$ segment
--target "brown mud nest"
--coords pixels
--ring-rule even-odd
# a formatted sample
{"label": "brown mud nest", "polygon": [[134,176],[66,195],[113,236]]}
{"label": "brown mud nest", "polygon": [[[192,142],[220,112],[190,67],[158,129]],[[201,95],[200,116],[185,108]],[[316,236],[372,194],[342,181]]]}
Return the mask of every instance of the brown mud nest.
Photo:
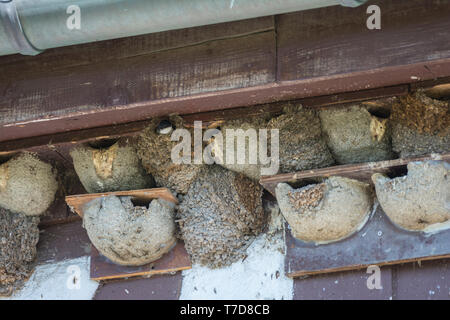
{"label": "brown mud nest", "polygon": [[378,173],[372,176],[376,189],[377,196],[381,206],[392,222],[404,229],[412,231],[420,231],[431,232],[450,227],[450,164],[444,161],[427,161],[423,162],[410,162],[407,167],[408,169],[408,175],[391,179],[384,175]]}
{"label": "brown mud nest", "polygon": [[161,199],[155,199],[150,202],[149,207],[134,205],[130,197],[123,197],[109,196],[91,201],[86,205],[83,220],[83,224],[93,245],[106,257],[117,264],[129,266],[138,266],[150,263],[160,258],[176,244],[176,226],[174,220],[174,204]]}
{"label": "brown mud nest", "polygon": [[302,105],[290,103],[283,108],[283,114],[272,119],[268,125],[268,129],[279,129],[279,143],[280,172],[283,173],[326,167],[334,164],[334,159],[327,146],[323,135],[320,120],[316,111],[308,108],[304,108]]}
{"label": "brown mud nest", "polygon": [[54,202],[56,192],[58,189],[58,182],[56,178],[56,171],[51,165],[40,160],[34,153],[25,152],[15,156],[6,162],[0,165],[0,206],[13,212],[18,213],[22,213],[29,216],[36,216],[44,214],[49,207]]}
{"label": "brown mud nest", "polygon": [[441,153],[450,151],[450,117],[449,102],[433,99],[425,95],[421,90],[413,94],[399,98],[392,106],[391,120],[393,127],[392,141],[394,151],[398,152],[402,158],[418,156],[433,153]]}
{"label": "brown mud nest", "polygon": [[393,159],[395,155],[392,150],[391,139],[391,128],[388,119],[378,117],[370,113],[367,108],[361,105],[354,105],[347,107],[338,107],[320,110],[320,116],[321,122],[327,144],[338,164],[361,163],[366,162],[388,160]]}
{"label": "brown mud nest", "polygon": [[[260,129],[267,129],[267,152],[262,154],[264,157],[279,158],[279,163],[278,170],[271,174],[284,173],[326,167],[334,164],[334,160],[325,142],[321,129],[320,120],[316,111],[303,107],[299,104],[291,103],[287,103],[283,108],[283,114],[276,117],[271,118],[266,114],[254,118],[250,120],[235,120],[226,122],[221,128],[223,136],[223,143],[225,146],[228,135],[226,129],[240,129],[245,132],[250,129],[256,130],[257,134],[255,143],[249,145],[249,139],[246,135],[246,164],[225,164],[226,154],[225,150],[223,153],[222,165],[228,169],[245,174],[250,178],[257,181],[261,178],[262,168],[268,168],[272,165],[269,163],[262,164],[260,160],[261,147],[259,140],[261,133]],[[271,130],[278,130],[278,155],[272,148],[272,134]],[[250,154],[255,154],[259,163],[250,163]],[[237,140],[236,138],[234,143],[235,151],[235,155],[237,152]]]}
{"label": "brown mud nest", "polygon": [[205,166],[190,188],[179,207],[179,221],[182,237],[185,242],[186,248],[191,257],[193,262],[215,268],[229,265],[245,257],[246,249],[261,231],[265,222],[265,216],[262,204],[262,188],[243,175],[232,172],[216,165]]}
{"label": "brown mud nest", "polygon": [[[146,171],[154,177],[157,186],[166,187],[177,193],[183,194],[187,192],[190,185],[194,180],[200,170],[202,165],[196,164],[177,164],[172,161],[171,154],[174,147],[181,142],[171,140],[171,134],[161,134],[158,129],[162,119],[154,119],[148,127],[143,131],[138,140],[138,154]],[[170,124],[176,129],[184,129],[182,117],[172,115],[169,119]],[[191,135],[191,142],[193,147],[193,129],[187,129]],[[193,160],[194,156],[193,152],[194,148],[192,147],[192,155],[191,159]]]}
{"label": "brown mud nest", "polygon": [[318,184],[311,184],[299,189],[294,189],[289,185],[285,183],[280,183],[276,188],[276,196],[281,212],[291,227],[294,236],[300,240],[307,242],[312,242],[319,244],[337,241],[350,236],[361,228],[369,218],[373,202],[373,195],[369,185],[356,180],[340,177],[330,177],[323,182]]}
{"label": "brown mud nest", "polygon": [[88,193],[93,193],[108,192],[151,188],[154,184],[153,178],[145,172],[140,160],[133,142],[128,138],[123,138],[116,141],[102,141],[85,144],[75,147],[70,153],[73,160],[75,170],[82,184]]}
{"label": "brown mud nest", "polygon": [[31,274],[34,266],[33,262],[36,256],[36,247],[39,237],[38,225],[39,221],[39,217],[30,217],[23,214],[13,213],[0,207],[0,296],[8,296],[21,287]]}

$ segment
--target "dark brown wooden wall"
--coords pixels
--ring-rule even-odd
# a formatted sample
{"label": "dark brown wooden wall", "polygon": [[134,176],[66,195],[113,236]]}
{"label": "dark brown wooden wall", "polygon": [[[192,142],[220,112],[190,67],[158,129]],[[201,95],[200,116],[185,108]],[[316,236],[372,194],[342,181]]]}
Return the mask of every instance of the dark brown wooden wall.
{"label": "dark brown wooden wall", "polygon": [[[66,132],[76,132],[81,135],[85,130],[120,125],[122,132],[138,130],[149,117],[178,113],[184,115],[195,115],[206,112],[300,98],[319,97],[330,102],[339,102],[342,93],[380,96],[379,88],[391,87],[396,93],[404,92],[408,85],[450,76],[450,2],[439,0],[383,0],[371,2],[380,5],[382,16],[382,30],[370,30],[366,28],[366,5],[355,9],[338,6],[222,24],[186,29],[50,50],[34,58],[16,55],[0,57],[0,142],[15,141],[1,147],[3,152],[12,147],[46,144],[52,141],[71,141]],[[106,132],[96,129],[85,133],[86,136],[101,135]],[[24,139],[38,136],[31,141],[25,143]]]}

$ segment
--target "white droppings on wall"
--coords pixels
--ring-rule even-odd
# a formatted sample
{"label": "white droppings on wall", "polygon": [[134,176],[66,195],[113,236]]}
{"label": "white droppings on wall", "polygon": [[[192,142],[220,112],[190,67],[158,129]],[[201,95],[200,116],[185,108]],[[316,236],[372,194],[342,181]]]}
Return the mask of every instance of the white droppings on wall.
{"label": "white droppings on wall", "polygon": [[61,262],[37,266],[32,275],[23,288],[12,296],[8,298],[0,298],[0,299],[11,300],[89,300],[93,298],[98,286],[97,282],[90,280],[89,271],[90,261],[90,257],[82,257],[77,259],[67,260]]}
{"label": "white droppings on wall", "polygon": [[284,256],[282,252],[284,248],[284,243],[281,232],[271,237],[265,234],[260,235],[250,246],[247,251],[248,256],[242,261],[237,262],[228,267],[219,269],[211,269],[194,264],[192,269],[183,271],[183,280],[180,300],[202,299],[234,299],[238,300],[249,299],[278,299],[291,300],[293,297],[293,280],[285,276],[284,269]]}

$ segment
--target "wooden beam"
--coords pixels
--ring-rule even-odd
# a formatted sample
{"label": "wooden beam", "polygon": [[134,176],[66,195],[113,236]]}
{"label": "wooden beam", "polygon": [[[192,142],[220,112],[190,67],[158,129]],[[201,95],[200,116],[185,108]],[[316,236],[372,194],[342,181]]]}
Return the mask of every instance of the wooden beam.
{"label": "wooden beam", "polygon": [[179,271],[186,270],[191,268],[191,262],[188,254],[182,241],[178,241],[174,248],[158,260],[143,266],[134,267],[117,265],[101,255],[95,247],[91,245],[90,276],[92,280],[100,281],[117,279],[144,276],[173,273]]}
{"label": "wooden beam", "polygon": [[27,60],[29,71],[21,65],[18,57],[5,57],[0,80],[0,141],[9,141],[144,121],[153,117],[175,113],[184,115],[251,106],[280,101],[305,98],[430,81],[450,76],[450,6],[445,2],[434,0],[398,0],[394,1],[374,1],[382,8],[382,30],[366,30],[364,8],[350,9],[337,6],[277,16],[275,28],[271,17],[257,23],[252,20],[250,29],[246,33],[244,21],[234,30],[230,24],[223,25],[229,31],[221,31],[220,26],[202,38],[199,28],[193,41],[184,42],[179,34],[175,42],[164,45],[164,41],[173,38],[165,33],[156,34],[153,40],[122,39],[116,51],[112,42],[52,50],[47,60],[38,56]]}
{"label": "wooden beam", "polygon": [[354,164],[341,165],[318,169],[308,170],[291,173],[287,173],[265,177],[260,180],[260,184],[267,190],[274,195],[276,186],[280,183],[294,183],[299,181],[320,178],[326,178],[332,176],[340,176],[358,180],[372,184],[371,176],[375,173],[382,173],[386,174],[393,173],[400,171],[404,172],[408,163],[415,161],[438,160],[450,161],[450,153],[446,153],[441,155],[432,155],[403,159],[399,159],[383,161]]}
{"label": "wooden beam", "polygon": [[[55,147],[61,145],[68,146],[89,141],[96,138],[104,138],[112,139],[125,136],[131,136],[137,134],[147,126],[149,125],[150,121],[145,120],[81,130],[57,133],[53,134],[14,140],[0,142],[0,155],[7,153],[24,150],[40,146],[50,146]],[[300,99],[299,102],[308,107],[319,107],[363,101],[367,100],[406,95],[408,92],[408,85],[401,85],[399,86],[389,87],[365,90],[331,95]],[[237,119],[242,117],[255,115],[265,112],[275,115],[279,114],[282,110],[283,102],[278,103],[236,108],[183,115],[186,126],[192,126],[194,121],[198,120],[203,121],[206,126],[211,122],[229,119]]]}
{"label": "wooden beam", "polygon": [[84,206],[91,201],[96,200],[94,199],[110,196],[129,196],[136,200],[145,201],[150,201],[153,199],[160,198],[177,204],[178,202],[177,198],[173,196],[171,192],[166,188],[155,188],[151,189],[147,189],[127,191],[121,191],[100,193],[90,194],[86,194],[67,196],[65,199],[68,206],[82,218],[84,214]]}

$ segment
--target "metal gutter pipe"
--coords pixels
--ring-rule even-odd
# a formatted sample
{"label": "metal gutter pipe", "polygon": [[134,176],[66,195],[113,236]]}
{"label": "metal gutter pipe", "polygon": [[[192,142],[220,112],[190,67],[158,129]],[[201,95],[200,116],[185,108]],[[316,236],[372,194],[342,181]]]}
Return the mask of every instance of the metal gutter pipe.
{"label": "metal gutter pipe", "polygon": [[46,49],[151,33],[191,27],[246,19],[336,5],[357,6],[368,0],[70,0],[0,0],[0,55],[5,55],[19,53],[27,55],[35,55]]}

